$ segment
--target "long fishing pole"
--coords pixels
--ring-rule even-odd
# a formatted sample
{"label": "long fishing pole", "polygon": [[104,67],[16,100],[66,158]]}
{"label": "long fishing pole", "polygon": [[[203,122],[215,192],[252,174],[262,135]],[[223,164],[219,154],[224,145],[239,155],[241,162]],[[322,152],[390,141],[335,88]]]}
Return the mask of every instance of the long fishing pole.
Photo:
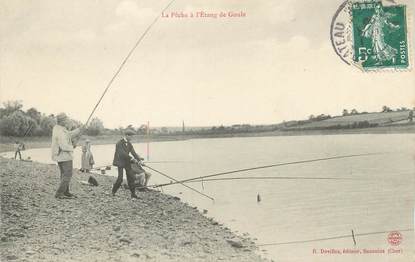
{"label": "long fishing pole", "polygon": [[[346,178],[326,177],[285,177],[287,176],[281,177],[271,177],[267,176],[265,177],[240,177],[220,178],[215,178],[205,179],[195,180],[183,182],[184,183],[192,183],[203,182],[201,183],[207,182],[222,181],[243,180],[357,180],[359,179],[350,178]],[[159,186],[159,184],[156,184],[152,185],[148,185],[148,187],[155,187]]]}
{"label": "long fishing pole", "polygon": [[[164,173],[153,168],[143,164],[143,166],[144,166],[164,176],[181,184],[187,188],[188,188],[196,192],[201,195],[206,197],[214,201],[214,198],[211,197],[191,187],[179,182],[178,180]],[[96,174],[98,173],[91,172],[91,173]],[[150,187],[155,187],[153,186],[147,186]],[[92,169],[95,170],[97,169]]]}
{"label": "long fishing pole", "polygon": [[249,168],[235,170],[217,173],[203,176],[195,177],[183,180],[176,182],[161,184],[160,184],[155,187],[158,187],[177,184],[178,182],[183,183],[190,181],[201,179],[218,176],[249,171],[254,170],[270,168],[274,167],[290,165],[308,163],[315,162],[332,160],[337,159],[351,158],[354,157],[363,156],[376,155],[381,153],[369,153],[367,154],[357,154],[331,157],[305,160],[290,162],[274,164]]}
{"label": "long fishing pole", "polygon": [[[130,57],[134,51],[141,42],[152,27],[158,20],[161,16],[159,14],[153,21],[146,29],[143,33],[139,38],[133,47],[129,52],[122,62],[113,76],[107,85],[105,89],[100,98],[94,107],[87,120],[85,124],[86,127],[95,111],[110,87]],[[164,12],[172,5],[175,0],[172,0],[161,12],[160,14]]]}
{"label": "long fishing pole", "polygon": [[[155,164],[172,164],[185,163],[188,161],[172,161],[169,160],[165,161],[144,161],[141,163],[148,164],[146,163]],[[110,164],[105,165],[97,166],[91,169],[96,169],[107,168],[112,166],[112,163]]]}
{"label": "long fishing pole", "polygon": [[281,179],[292,180],[355,180],[357,179],[350,178],[346,178],[326,177],[289,177],[285,176],[283,177],[239,177],[219,178],[212,178],[196,180],[188,181],[184,183],[188,183],[201,182],[217,181],[221,181],[240,180],[277,180]]}
{"label": "long fishing pole", "polygon": [[185,184],[162,172],[151,167],[147,165],[143,165],[146,167],[150,169],[155,172],[159,173],[159,174],[164,176],[182,185],[187,188],[200,194],[214,201],[214,198],[211,197]]}

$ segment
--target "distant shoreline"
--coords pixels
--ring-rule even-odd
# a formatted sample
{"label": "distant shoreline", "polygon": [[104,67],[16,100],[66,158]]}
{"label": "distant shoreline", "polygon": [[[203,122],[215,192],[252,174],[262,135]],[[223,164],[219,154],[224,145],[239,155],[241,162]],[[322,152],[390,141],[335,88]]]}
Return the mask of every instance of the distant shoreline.
{"label": "distant shoreline", "polygon": [[[336,135],[359,134],[404,134],[415,133],[415,125],[395,125],[391,126],[385,126],[366,128],[340,129],[304,130],[295,130],[285,131],[281,130],[260,132],[240,132],[221,134],[207,134],[199,135],[195,134],[153,135],[149,138],[143,135],[137,135],[133,137],[133,143],[146,142],[179,141],[193,139],[216,138],[249,137],[260,137],[283,136],[297,136],[320,135]],[[13,137],[6,137],[2,136],[0,139],[0,152],[8,152],[14,150],[14,141],[17,140],[24,142],[27,149],[34,148],[45,148],[50,147],[50,137],[27,137],[23,138]],[[115,144],[122,136],[117,135],[103,135],[99,136],[84,136],[80,143],[82,145],[83,140],[87,138],[91,140],[92,144],[97,145]]]}

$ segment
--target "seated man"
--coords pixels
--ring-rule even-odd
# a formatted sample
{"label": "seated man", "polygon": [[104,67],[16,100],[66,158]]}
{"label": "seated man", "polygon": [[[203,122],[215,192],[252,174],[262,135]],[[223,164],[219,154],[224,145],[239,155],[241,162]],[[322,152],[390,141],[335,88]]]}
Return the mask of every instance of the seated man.
{"label": "seated man", "polygon": [[140,191],[147,191],[149,190],[147,187],[151,174],[143,169],[139,161],[133,161],[131,164],[131,170],[133,174],[135,179],[134,178],[135,185],[139,192]]}

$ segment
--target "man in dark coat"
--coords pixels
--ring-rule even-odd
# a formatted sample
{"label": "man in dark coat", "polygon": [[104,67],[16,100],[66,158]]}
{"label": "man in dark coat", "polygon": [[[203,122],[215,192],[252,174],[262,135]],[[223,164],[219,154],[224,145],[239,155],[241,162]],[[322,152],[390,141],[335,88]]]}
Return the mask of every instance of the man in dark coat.
{"label": "man in dark coat", "polygon": [[[113,186],[112,191],[113,197],[121,185],[123,180],[123,171],[125,168],[127,179],[128,185],[131,192],[131,198],[138,198],[136,194],[135,195],[134,177],[131,171],[131,160],[137,161],[142,160],[135,151],[130,141],[133,134],[134,136],[134,131],[130,130],[124,131],[124,136],[121,140],[116,143],[116,148],[114,156],[113,165],[118,167],[118,178]],[[131,153],[133,157],[130,156],[130,152]]]}

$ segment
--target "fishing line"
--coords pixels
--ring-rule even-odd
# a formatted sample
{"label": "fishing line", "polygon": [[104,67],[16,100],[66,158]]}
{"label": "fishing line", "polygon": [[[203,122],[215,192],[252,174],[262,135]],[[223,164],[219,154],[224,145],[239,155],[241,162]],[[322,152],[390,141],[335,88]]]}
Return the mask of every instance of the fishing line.
{"label": "fishing line", "polygon": [[[153,21],[146,29],[143,33],[139,38],[133,47],[129,52],[122,62],[113,76],[107,85],[99,100],[98,101],[90,114],[85,124],[86,127],[95,111],[110,87],[130,57],[134,51],[141,42],[152,27],[158,20],[159,19],[161,15],[158,15]],[[161,13],[165,12],[173,3],[176,0],[172,0],[162,11]]]}
{"label": "fishing line", "polygon": [[[351,238],[353,237],[352,233],[348,235],[337,236],[331,237],[321,238],[306,240],[295,241],[285,242],[267,243],[263,244],[259,244],[256,246],[273,246],[282,245],[295,244],[306,243],[323,241],[330,240],[347,238]],[[366,233],[354,234],[354,236],[363,236],[373,235],[380,234],[389,233],[393,231],[403,232],[408,231],[412,231],[415,229],[411,228],[409,229],[397,230],[383,231]]]}
{"label": "fishing line", "polygon": [[363,156],[378,155],[383,153],[370,153],[366,154],[358,154],[339,156],[315,159],[305,160],[290,162],[274,164],[249,168],[235,170],[217,173],[216,173],[209,175],[201,176],[187,179],[176,182],[161,184],[155,187],[157,187],[177,184],[178,183],[182,183],[190,181],[203,179],[205,178],[219,176],[236,173],[244,172],[254,170],[270,168],[274,167],[290,165],[308,163],[315,162],[332,160],[337,159],[351,158],[354,157]]}
{"label": "fishing line", "polygon": [[359,179],[347,178],[326,177],[232,177],[228,178],[220,178],[204,179],[188,181],[188,183],[197,182],[201,182],[216,181],[237,180],[271,180],[286,179],[291,180],[289,179],[296,180],[357,180]]}

